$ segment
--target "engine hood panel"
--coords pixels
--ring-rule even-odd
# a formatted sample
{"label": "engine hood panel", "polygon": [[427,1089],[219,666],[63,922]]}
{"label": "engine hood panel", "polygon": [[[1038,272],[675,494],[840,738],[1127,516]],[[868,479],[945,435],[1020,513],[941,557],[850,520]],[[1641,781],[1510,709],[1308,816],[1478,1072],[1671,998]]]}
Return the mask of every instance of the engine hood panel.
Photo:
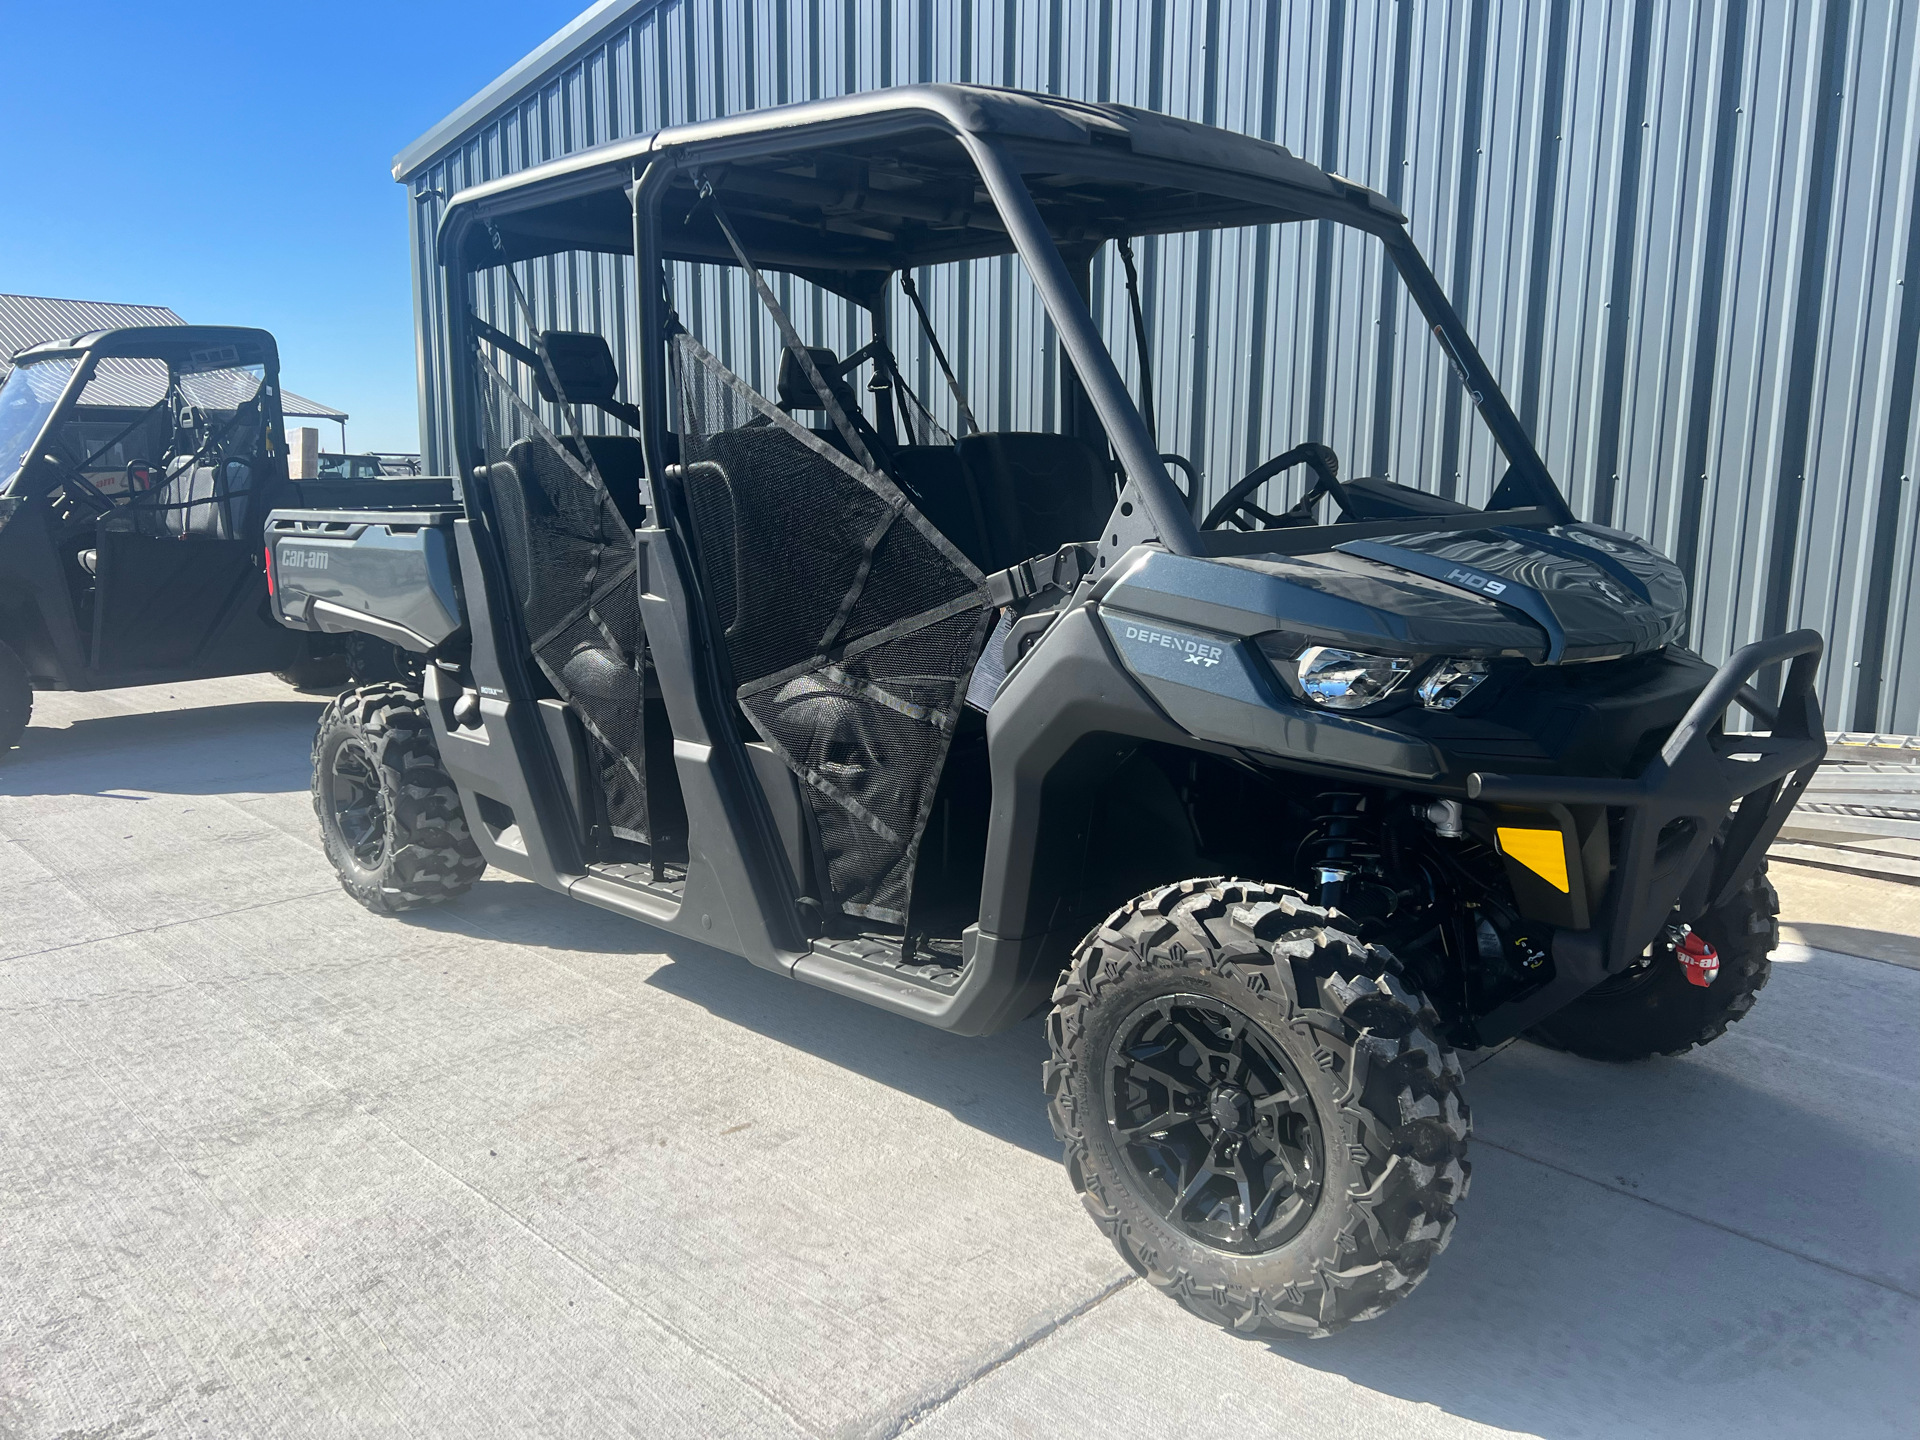
{"label": "engine hood panel", "polygon": [[1541,664],[1624,656],[1656,650],[1678,639],[1686,608],[1686,586],[1672,563],[1624,533],[1582,524],[1545,529],[1423,533],[1385,541],[1357,540],[1313,556],[1182,557],[1140,550],[1116,567],[1116,580],[1101,588],[1108,603],[1136,612],[1243,636],[1282,629],[1376,653],[1520,657]]}
{"label": "engine hood panel", "polygon": [[1391,542],[1353,541],[1339,547],[1341,552],[1425,576],[1516,610],[1538,623],[1549,638],[1548,662],[1622,657],[1656,650],[1679,638],[1686,605],[1686,590],[1676,566],[1623,533],[1585,526],[1566,526],[1543,530],[1504,530],[1397,537]]}

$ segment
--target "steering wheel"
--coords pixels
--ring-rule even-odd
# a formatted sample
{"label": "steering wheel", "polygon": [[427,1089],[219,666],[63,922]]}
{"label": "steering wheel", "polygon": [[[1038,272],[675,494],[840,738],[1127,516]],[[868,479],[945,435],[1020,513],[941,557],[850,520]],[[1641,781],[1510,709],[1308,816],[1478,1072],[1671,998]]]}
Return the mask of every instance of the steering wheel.
{"label": "steering wheel", "polygon": [[1196,466],[1187,458],[1176,453],[1162,453],[1159,457],[1163,463],[1181,470],[1187,479],[1182,498],[1190,512],[1196,508],[1200,497],[1200,477]]}
{"label": "steering wheel", "polygon": [[[1308,441],[1266,461],[1235,483],[1207,514],[1201,524],[1201,529],[1216,529],[1229,522],[1244,531],[1311,525],[1313,510],[1322,497],[1332,494],[1343,518],[1352,518],[1352,506],[1338,477],[1339,459],[1332,447]],[[1252,498],[1264,484],[1282,472],[1297,465],[1305,465],[1314,471],[1317,479],[1300,502],[1279,516],[1257,505]]]}
{"label": "steering wheel", "polygon": [[94,485],[78,467],[59,457],[62,463],[60,467],[63,472],[60,484],[61,490],[70,500],[91,507],[97,517],[113,513],[117,508],[116,502]]}

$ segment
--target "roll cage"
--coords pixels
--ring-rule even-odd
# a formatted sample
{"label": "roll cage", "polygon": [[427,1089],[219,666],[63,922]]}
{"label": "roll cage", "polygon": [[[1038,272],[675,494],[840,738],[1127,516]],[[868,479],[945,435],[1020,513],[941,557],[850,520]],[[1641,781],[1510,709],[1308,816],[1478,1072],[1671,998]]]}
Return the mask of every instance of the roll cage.
{"label": "roll cage", "polygon": [[[865,306],[891,274],[953,261],[1017,254],[1025,265],[1072,364],[1062,368],[1098,416],[1146,523],[1121,532],[1122,546],[1151,538],[1177,554],[1251,553],[1266,546],[1224,532],[1203,538],[1086,306],[1086,272],[1093,252],[1108,240],[1280,222],[1330,220],[1377,236],[1509,464],[1487,512],[1509,512],[1488,524],[1550,525],[1575,518],[1406,228],[1405,216],[1383,195],[1301,160],[1279,145],[1125,106],[1071,101],[974,86],[920,84],[668,128],[464,190],[451,198],[438,229],[441,260],[459,274],[572,249],[634,256],[638,275],[652,275],[668,260],[734,265],[734,254],[704,198],[720,194],[756,266],[793,274]],[[665,416],[668,384],[663,349],[641,345],[638,401],[643,414]],[[640,334],[663,335],[669,308],[656,285],[637,286]],[[1359,528],[1315,527],[1312,549],[1421,523],[1373,520]],[[641,425],[650,483],[666,464],[656,425]],[[472,398],[455,387],[456,444],[472,439]],[[450,306],[453,354],[470,343],[465,305]]]}
{"label": "roll cage", "polygon": [[41,367],[65,373],[60,393],[32,428],[7,437],[14,473],[0,478],[0,625],[39,688],[73,689],[275,668],[300,648],[252,599],[265,596],[257,540],[260,522],[286,485],[277,348],[271,333],[243,326],[150,326],[102,330],[34,346],[18,354],[9,384]]}
{"label": "roll cage", "polygon": [[[283,424],[280,414],[277,347],[270,332],[242,327],[160,326],[102,330],[30,347],[14,356],[15,368],[61,359],[76,363],[56,403],[48,409],[32,442],[23,447],[23,462],[16,474],[0,478],[0,493],[22,494],[44,458],[50,436],[83,408],[118,415],[153,415],[178,398],[184,376],[215,376],[258,368],[258,384],[249,385],[236,375],[230,406],[205,406],[214,410],[252,408],[262,419],[261,443],[268,455],[283,454]],[[135,367],[107,377],[101,374],[102,361],[152,362],[166,369],[165,375],[143,374]],[[69,480],[92,456],[56,456]],[[160,466],[177,455],[156,454],[145,458]],[[219,436],[211,433],[200,448],[219,442]],[[101,385],[89,394],[97,378]]]}

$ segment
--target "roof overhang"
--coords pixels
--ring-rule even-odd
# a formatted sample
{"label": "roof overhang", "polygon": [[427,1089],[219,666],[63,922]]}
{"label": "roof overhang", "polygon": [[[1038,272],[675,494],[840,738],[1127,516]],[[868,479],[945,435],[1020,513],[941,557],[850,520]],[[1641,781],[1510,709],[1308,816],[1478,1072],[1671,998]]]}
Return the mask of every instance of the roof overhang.
{"label": "roof overhang", "polygon": [[609,33],[658,7],[664,0],[600,0],[402,150],[392,161],[391,173],[397,182],[406,182],[497,115],[521,103],[532,90],[584,50],[591,48]]}
{"label": "roof overhang", "polygon": [[[713,179],[757,259],[774,268],[842,272],[888,270],[1010,252],[1012,247],[990,206],[975,198],[969,141],[997,144],[1022,171],[1061,243],[1097,243],[1114,236],[1180,232],[1319,217],[1375,229],[1400,226],[1405,218],[1385,197],[1300,159],[1280,145],[1152,112],[979,86],[914,85],[694,122],[579,153],[458,192],[442,216],[439,248],[444,261],[471,268],[565,250],[631,253],[628,188],[649,165],[665,159],[684,172],[686,224],[664,226],[670,257],[730,263],[730,251],[692,194],[696,171]],[[867,163],[891,163],[924,151],[917,179],[890,189],[868,184]],[[851,162],[861,174],[844,185],[779,164],[811,156]],[[966,190],[957,196],[936,186],[909,187],[945,173]],[[783,213],[812,211],[831,217],[812,225],[783,223]]]}

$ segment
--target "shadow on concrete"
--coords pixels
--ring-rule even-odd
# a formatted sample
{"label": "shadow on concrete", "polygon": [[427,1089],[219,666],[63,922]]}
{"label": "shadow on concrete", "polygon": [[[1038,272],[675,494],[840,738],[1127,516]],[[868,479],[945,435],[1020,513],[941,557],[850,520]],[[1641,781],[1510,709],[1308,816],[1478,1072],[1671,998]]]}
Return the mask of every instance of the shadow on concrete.
{"label": "shadow on concrete", "polygon": [[1783,923],[1783,937],[1812,948],[1881,961],[1911,969],[1920,969],[1920,938],[1909,935],[1855,926],[1815,923],[1796,920]]}
{"label": "shadow on concrete", "polygon": [[717,1017],[937,1106],[978,1131],[1050,1159],[1061,1153],[1046,1118],[1040,1071],[1048,1049],[1038,1016],[994,1037],[957,1037],[761,969],[734,955],[566,897],[521,879],[488,877],[448,905],[395,916],[401,923],[444,934],[478,934],[495,941],[536,946],[551,954],[663,955],[667,960],[644,983],[699,1006]]}
{"label": "shadow on concrete", "polygon": [[[1920,1314],[1885,1262],[1909,1231],[1896,1212],[1914,1182],[1909,1162],[1792,1098],[1789,1079],[1681,1060],[1615,1068],[1520,1046],[1479,1077],[1477,1177],[1454,1242],[1412,1300],[1327,1342],[1271,1344],[1274,1355],[1484,1424],[1564,1440],[1600,1434],[1733,1435],[1809,1409],[1823,1387],[1870,1385]],[[675,939],[670,962],[647,981],[732,1022],[936,1105],[970,1126],[1039,1155],[1057,1156],[1039,1091],[1046,1041],[1038,1019],[984,1040],[952,1037],[775,976],[722,953]],[[1866,1228],[1849,1266],[1804,1229],[1846,1195],[1873,1198],[1855,1205]],[[1859,1374],[1808,1387],[1808,1344],[1821,1354],[1858,1356]],[[1537,1142],[1547,1130],[1565,1132],[1566,1155]]]}
{"label": "shadow on concrete", "polygon": [[[1517,1044],[1468,1082],[1476,1119],[1475,1178],[1454,1241],[1418,1294],[1381,1318],[1321,1344],[1273,1345],[1276,1354],[1364,1386],[1498,1427],[1563,1440],[1591,1434],[1706,1435],[1815,1433],[1823,1404],[1875,1422],[1848,1433],[1900,1433],[1898,1417],[1917,1397],[1887,1384],[1888,1364],[1920,1337],[1920,1302],[1913,1265],[1916,1177],[1912,1146],[1888,1140],[1879,1123],[1837,1124],[1812,1060],[1737,1029],[1702,1055],[1616,1067]],[[1911,1085],[1888,1036],[1861,1035],[1862,1049],[1845,1060],[1886,1075],[1889,1101]],[[1777,1003],[1822,1004],[1815,976],[1788,975]]]}
{"label": "shadow on concrete", "polygon": [[312,731],[326,700],[318,697],[110,715],[78,720],[64,728],[29,727],[17,749],[0,761],[0,795],[97,794],[122,789],[172,794],[219,794],[241,789],[253,791],[307,788]]}
{"label": "shadow on concrete", "polygon": [[771,973],[738,958],[674,938],[664,948],[671,961],[648,978],[648,984],[702,1007],[716,1016],[936,1106],[977,1130],[1036,1154],[1057,1158],[1061,1152],[1046,1117],[1040,1076],[1048,1045],[1038,1016],[994,1036],[961,1038]]}
{"label": "shadow on concrete", "polygon": [[1418,1293],[1383,1317],[1318,1343],[1272,1344],[1273,1354],[1365,1387],[1500,1429],[1559,1440],[1606,1435],[1699,1437],[1818,1433],[1818,1412],[1842,1396],[1855,1421],[1878,1400],[1885,1408],[1882,1425],[1840,1426],[1846,1434],[1902,1434],[1896,1415],[1906,1403],[1886,1381],[1913,1340],[1918,1306],[1891,1291],[1850,1282],[1758,1245],[1645,1207],[1628,1205],[1599,1188],[1483,1146],[1475,1192],[1457,1238]]}
{"label": "shadow on concrete", "polygon": [[381,917],[410,927],[442,933],[474,935],[509,944],[537,945],[551,951],[591,954],[635,955],[659,953],[666,944],[682,944],[664,931],[557,893],[529,881],[489,871],[464,894],[441,905]]}
{"label": "shadow on concrete", "polygon": [[759,968],[737,956],[514,878],[488,874],[454,902],[393,917],[403,924],[444,934],[476,934],[494,941],[539,947],[550,955],[659,955],[668,960],[643,983],[697,1005],[715,1016],[937,1106],[981,1132],[1051,1159],[1061,1153],[1045,1115],[1040,1073],[1048,1049],[1039,1016],[993,1037],[957,1037]]}

